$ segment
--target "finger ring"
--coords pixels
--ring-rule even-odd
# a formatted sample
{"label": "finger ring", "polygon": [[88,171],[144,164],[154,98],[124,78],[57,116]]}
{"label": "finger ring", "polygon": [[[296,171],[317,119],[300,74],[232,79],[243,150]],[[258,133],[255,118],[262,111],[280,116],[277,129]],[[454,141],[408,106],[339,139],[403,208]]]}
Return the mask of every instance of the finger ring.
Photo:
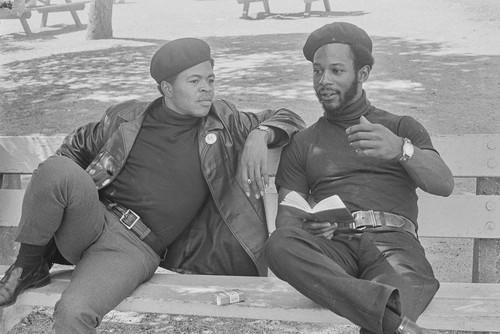
{"label": "finger ring", "polygon": [[247,181],[248,184],[251,184],[252,182],[251,178],[250,180],[249,178]]}

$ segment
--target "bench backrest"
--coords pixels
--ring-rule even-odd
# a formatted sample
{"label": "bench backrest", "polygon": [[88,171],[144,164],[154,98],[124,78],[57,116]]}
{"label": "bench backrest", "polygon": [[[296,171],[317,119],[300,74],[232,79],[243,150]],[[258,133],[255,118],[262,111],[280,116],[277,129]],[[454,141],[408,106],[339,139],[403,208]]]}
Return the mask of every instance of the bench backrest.
{"label": "bench backrest", "polygon": [[[434,145],[450,168],[455,176],[458,190],[449,197],[439,197],[420,192],[419,197],[419,236],[424,237],[471,238],[477,240],[500,239],[500,134],[491,134],[485,135],[454,135],[436,136],[432,138]],[[0,158],[2,153],[2,146],[10,155],[10,160],[3,158],[0,164],[0,175],[4,173],[3,188],[20,188],[19,174],[32,174],[39,163],[55,152],[61,143],[63,136],[49,137],[18,137],[0,136]],[[15,226],[19,222],[23,190],[0,189],[0,226]],[[277,210],[277,191],[269,190],[264,197],[269,231],[276,229],[274,224]],[[269,175],[274,176],[278,167],[281,149],[269,150]],[[462,189],[462,184],[468,185],[468,189]],[[474,248],[475,252],[481,250]],[[475,253],[474,257],[480,257]]]}
{"label": "bench backrest", "polygon": [[[500,197],[496,194],[486,194],[476,196],[484,192],[480,185],[487,178],[494,178],[491,182],[495,183],[495,178],[500,178],[500,135],[490,135],[450,135],[433,137],[433,143],[457,179],[466,179],[470,185],[468,190],[455,192],[452,196],[446,198],[420,193],[419,208],[419,235],[427,237],[456,237],[500,239]],[[12,161],[0,164],[0,174],[6,173],[6,175],[31,174],[39,163],[55,152],[62,142],[63,136],[34,136],[30,137],[8,136],[0,136],[0,149],[4,148],[10,154]],[[265,198],[267,219],[270,231],[273,232],[277,206],[277,194],[271,191],[266,194]],[[278,167],[281,149],[270,150],[268,162],[270,175],[274,176]],[[11,187],[4,184],[4,188]],[[488,188],[488,185],[482,187]]]}
{"label": "bench backrest", "polygon": [[[434,145],[450,168],[456,179],[465,179],[469,185],[469,190],[458,190],[451,196],[447,198],[420,193],[419,208],[419,235],[427,237],[453,237],[486,238],[500,239],[500,196],[496,194],[480,194],[485,192],[479,184],[488,178],[494,178],[490,183],[495,183],[495,179],[500,177],[500,134],[489,134],[487,135],[456,135],[436,136],[432,138]],[[3,156],[0,165],[0,174],[17,176],[21,174],[31,174],[38,164],[54,153],[61,143],[65,136],[0,136],[0,155],[2,148],[10,154],[10,161]],[[270,232],[274,231],[274,221],[276,216],[277,202],[277,194],[271,190],[265,195],[266,211]],[[268,159],[270,176],[275,176],[278,167],[281,149],[270,150]],[[4,184],[3,188],[15,188],[9,185]]]}

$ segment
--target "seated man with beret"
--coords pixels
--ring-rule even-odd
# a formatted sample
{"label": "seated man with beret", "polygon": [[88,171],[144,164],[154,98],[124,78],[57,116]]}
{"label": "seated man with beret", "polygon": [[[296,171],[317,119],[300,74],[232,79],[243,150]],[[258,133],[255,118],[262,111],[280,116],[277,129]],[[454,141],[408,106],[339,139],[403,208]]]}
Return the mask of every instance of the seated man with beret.
{"label": "seated man with beret", "polygon": [[261,196],[267,179],[267,147],[287,144],[292,135],[304,127],[302,119],[288,109],[268,110],[258,113],[239,112],[228,100],[214,100],[214,63],[209,45],[200,39],[184,38],[165,43],[152,57],[150,71],[162,96],[151,102],[128,101],[110,107],[100,120],[80,127],[67,136],[55,155],[42,162],[34,173],[26,191],[16,240],[21,243],[17,259],[0,282],[0,308],[14,304],[19,294],[27,288],[44,286],[50,282],[49,269],[52,263],[68,263],[76,266],[70,283],[55,306],[54,315],[54,333],[93,333],[105,315],[133,292],[136,287],[150,278],[161,263],[167,268],[182,273],[234,275],[267,275],[267,269],[263,256],[263,248],[268,235]]}
{"label": "seated man with beret", "polygon": [[276,178],[280,202],[294,191],[299,195],[316,203],[335,194],[339,196],[353,214],[352,219],[343,221],[331,216],[324,221],[313,221],[300,218],[287,205],[278,206],[277,229],[266,243],[265,253],[271,270],[280,278],[288,282],[304,295],[361,327],[361,333],[392,334],[421,334],[430,332],[418,326],[415,321],[431,301],[439,286],[417,235],[417,187],[434,195],[449,196],[454,186],[452,174],[433,146],[428,133],[421,124],[412,117],[396,115],[372,106],[362,86],[369,76],[374,62],[372,54],[372,41],[365,31],[354,25],[342,21],[323,26],[309,35],[303,48],[306,59],[312,62],[314,90],[325,113],[317,122],[293,137],[292,141],[283,151]]}

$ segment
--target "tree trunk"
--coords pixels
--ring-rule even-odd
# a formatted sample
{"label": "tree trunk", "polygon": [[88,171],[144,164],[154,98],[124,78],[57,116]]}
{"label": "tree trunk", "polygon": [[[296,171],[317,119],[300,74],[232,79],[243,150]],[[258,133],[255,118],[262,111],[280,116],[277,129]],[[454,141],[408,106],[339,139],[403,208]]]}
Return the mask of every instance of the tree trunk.
{"label": "tree trunk", "polygon": [[107,39],[113,37],[112,26],[112,14],[113,0],[94,0],[90,3],[89,14],[89,22],[87,28],[87,39],[91,40],[100,39]]}

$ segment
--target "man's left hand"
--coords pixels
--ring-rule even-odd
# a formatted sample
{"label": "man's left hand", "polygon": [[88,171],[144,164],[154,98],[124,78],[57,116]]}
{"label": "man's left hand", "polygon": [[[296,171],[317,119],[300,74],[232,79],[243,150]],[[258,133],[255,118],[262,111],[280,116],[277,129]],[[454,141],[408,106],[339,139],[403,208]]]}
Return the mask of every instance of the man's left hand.
{"label": "man's left hand", "polygon": [[388,160],[396,159],[402,152],[403,139],[396,135],[383,125],[379,124],[374,124],[370,122],[363,116],[361,116],[359,124],[349,127],[346,131],[350,145],[358,155],[362,156],[378,158]]}
{"label": "man's left hand", "polygon": [[268,133],[260,130],[253,130],[248,136],[242,153],[238,173],[237,173],[247,197],[251,196],[252,192],[257,199],[264,195],[265,186],[269,185],[268,167],[268,163],[267,159],[268,155]]}
{"label": "man's left hand", "polygon": [[303,229],[313,235],[323,237],[327,239],[331,239],[333,237],[334,233],[338,226],[338,224],[333,222],[327,222],[313,221],[305,220],[302,225],[302,229]]}

